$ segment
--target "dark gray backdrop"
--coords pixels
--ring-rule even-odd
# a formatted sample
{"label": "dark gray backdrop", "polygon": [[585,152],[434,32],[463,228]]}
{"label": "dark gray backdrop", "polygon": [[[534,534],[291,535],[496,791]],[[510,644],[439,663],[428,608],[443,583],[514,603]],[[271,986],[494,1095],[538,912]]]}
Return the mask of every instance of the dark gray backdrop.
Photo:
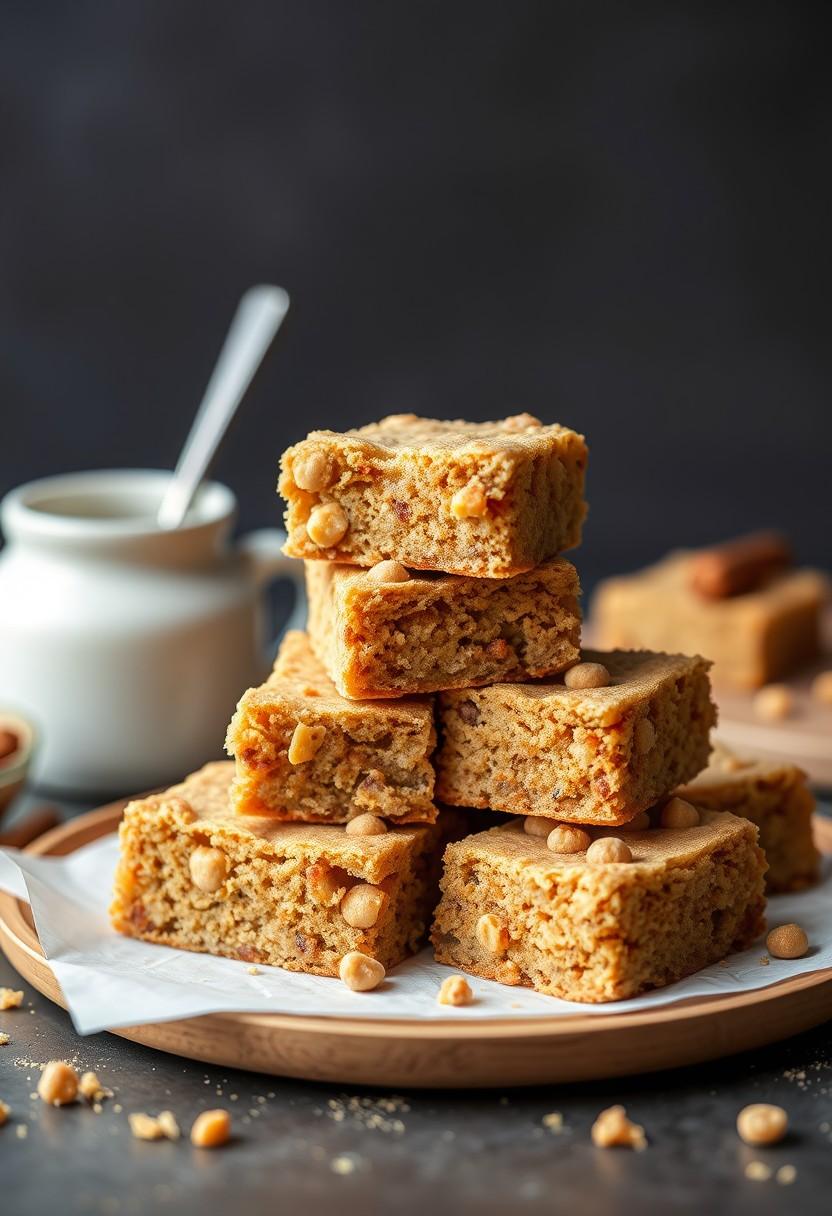
{"label": "dark gray backdrop", "polygon": [[361,422],[392,411],[486,418],[526,409],[584,430],[592,444],[589,529],[578,562],[586,580],[650,559],[672,544],[703,542],[763,523],[787,527],[806,560],[828,560],[830,425],[829,265],[831,100],[823,6],[478,2],[180,0],[86,3],[4,5],[0,43],[0,491],[33,476],[70,468],[172,464],[240,291],[258,279],[282,283],[293,295],[291,325],[252,393],[216,471],[236,489],[246,525],[277,519],[273,488],[280,449],[309,428]]}

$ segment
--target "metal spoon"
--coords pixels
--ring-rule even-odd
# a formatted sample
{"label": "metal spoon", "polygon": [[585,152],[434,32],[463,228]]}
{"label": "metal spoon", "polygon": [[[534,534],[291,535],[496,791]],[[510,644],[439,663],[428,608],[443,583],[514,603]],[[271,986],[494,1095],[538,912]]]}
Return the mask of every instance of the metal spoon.
{"label": "metal spoon", "polygon": [[162,529],[178,528],[184,519],[199,485],[208,470],[231,421],[254,375],[281,325],[289,307],[289,296],[281,287],[267,285],[250,288],[241,298],[216,365],[179,458],[174,475],[158,508],[157,521]]}

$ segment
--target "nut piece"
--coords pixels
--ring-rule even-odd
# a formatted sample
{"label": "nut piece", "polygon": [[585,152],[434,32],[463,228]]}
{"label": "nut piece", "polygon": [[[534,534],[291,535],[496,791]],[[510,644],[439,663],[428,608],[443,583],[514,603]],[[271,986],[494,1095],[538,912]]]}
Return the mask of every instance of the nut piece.
{"label": "nut piece", "polygon": [[177,1121],[173,1113],[169,1110],[163,1110],[158,1116],[156,1120],[163,1135],[167,1139],[177,1141],[181,1137],[181,1132]]}
{"label": "nut piece", "polygon": [[586,860],[593,864],[627,863],[632,861],[632,853],[626,843],[617,837],[602,837],[592,842],[586,852]]}
{"label": "nut piece", "polygon": [[651,826],[651,821],[647,812],[641,812],[633,818],[633,819],[622,826],[622,830],[633,831],[642,831],[649,830]]}
{"label": "nut piece", "polygon": [[346,824],[346,834],[358,836],[372,836],[386,833],[388,829],[386,822],[378,816],[369,812],[357,816]]}
{"label": "nut piece", "polygon": [[312,760],[320,748],[326,735],[326,726],[320,725],[310,727],[302,722],[297,722],[289,746],[287,756],[290,764],[295,765],[306,763]]}
{"label": "nut piece", "polygon": [[630,1121],[627,1117],[625,1108],[619,1104],[601,1112],[592,1126],[591,1133],[592,1140],[595,1145],[603,1148],[617,1146],[628,1147],[640,1151],[647,1147],[647,1142],[643,1127]]}
{"label": "nut piece", "polygon": [[494,954],[504,954],[509,946],[509,936],[507,928],[495,914],[484,914],[478,920],[475,931],[478,942],[487,951]]}
{"label": "nut piece", "polygon": [[349,522],[346,514],[339,504],[333,502],[319,505],[313,508],[306,525],[307,536],[316,545],[322,548],[327,548],[338,544],[347,532]]}
{"label": "nut piece", "polygon": [[737,1116],[737,1131],[742,1140],[747,1144],[756,1146],[777,1143],[783,1139],[788,1129],[788,1116],[784,1108],[771,1104],[762,1103],[747,1105]]}
{"label": "nut piece", "polygon": [[95,1072],[89,1071],[83,1074],[80,1080],[78,1088],[81,1095],[90,1102],[99,1102],[105,1099],[113,1097],[113,1092],[102,1085]]}
{"label": "nut piece", "polygon": [[642,718],[636,723],[634,731],[634,744],[637,754],[641,755],[645,755],[651,750],[655,743],[656,739],[656,732],[655,727],[649,718]]}
{"label": "nut piece", "polygon": [[773,957],[781,959],[796,959],[805,956],[809,947],[808,936],[802,927],[795,923],[788,923],[771,929],[766,938],[766,948]]}
{"label": "nut piece", "polygon": [[586,851],[591,843],[591,838],[588,833],[577,827],[566,824],[562,824],[554,828],[549,834],[547,840],[547,847],[553,852],[563,854],[574,854]]}
{"label": "nut piece", "polygon": [[45,1102],[51,1105],[60,1106],[69,1104],[75,1101],[78,1091],[78,1077],[74,1068],[68,1062],[55,1060],[46,1064],[41,1075],[37,1090],[38,1096]]}
{"label": "nut piece", "polygon": [[673,797],[661,808],[660,823],[662,827],[680,829],[700,825],[700,812],[689,802],[679,797]]}
{"label": "nut piece", "polygon": [[0,987],[0,1011],[4,1011],[20,1007],[25,993],[21,990],[16,990],[6,987]]}
{"label": "nut piece", "polygon": [[531,429],[540,428],[542,424],[539,419],[528,413],[524,412],[517,415],[511,416],[505,419],[503,425],[503,429],[509,433],[520,432]]}
{"label": "nut piece", "polygon": [[231,1121],[229,1113],[223,1109],[215,1109],[202,1112],[195,1120],[191,1130],[190,1137],[192,1144],[197,1147],[206,1148],[213,1148],[223,1146],[229,1141],[231,1133]]}
{"label": "nut piece", "polygon": [[324,453],[313,450],[299,455],[293,459],[291,472],[294,482],[300,489],[313,493],[319,492],[331,483],[331,470],[328,459]]}
{"label": "nut piece", "polygon": [[564,676],[564,683],[567,688],[574,689],[587,689],[607,687],[610,681],[610,675],[608,670],[602,663],[586,662],[578,664],[567,670]]}
{"label": "nut piece", "polygon": [[351,951],[342,958],[339,967],[339,975],[343,983],[350,989],[358,992],[369,991],[376,988],[384,980],[386,973],[384,966],[378,961],[358,951]]}
{"label": "nut piece", "polygon": [[369,929],[376,924],[382,908],[387,898],[386,893],[377,886],[362,883],[352,887],[345,895],[341,901],[340,908],[342,915],[347,924],[354,928],[363,929]]}
{"label": "nut piece", "polygon": [[542,816],[526,816],[523,825],[525,834],[537,837],[547,837],[559,824],[558,820]]}
{"label": "nut piece", "polygon": [[387,583],[400,583],[409,581],[411,577],[409,571],[400,562],[393,560],[384,560],[376,564],[366,572],[366,578],[372,582],[380,584]]}
{"label": "nut piece", "polygon": [[755,714],[763,720],[772,721],[777,721],[785,719],[791,714],[794,707],[794,701],[793,696],[789,688],[781,684],[770,684],[760,689],[753,698],[753,707]]}
{"label": "nut piece", "polygon": [[189,870],[192,882],[203,892],[211,894],[216,892],[222,885],[228,875],[228,864],[226,856],[221,850],[206,846],[198,846],[191,855],[189,859]]}
{"label": "nut piece", "polygon": [[472,478],[467,484],[453,495],[450,506],[452,514],[458,518],[473,518],[482,517],[487,513],[488,503],[484,487],[478,478]]}
{"label": "nut piece", "polygon": [[472,1004],[474,999],[472,990],[466,979],[458,974],[447,978],[442,982],[437,1000],[440,1005],[463,1006]]}
{"label": "nut piece", "polygon": [[134,1138],[150,1141],[154,1141],[164,1138],[165,1133],[158,1119],[142,1112],[134,1112],[127,1115],[131,1133]]}
{"label": "nut piece", "polygon": [[811,694],[813,698],[820,703],[825,705],[832,706],[832,670],[827,670],[817,675],[814,679],[811,686]]}

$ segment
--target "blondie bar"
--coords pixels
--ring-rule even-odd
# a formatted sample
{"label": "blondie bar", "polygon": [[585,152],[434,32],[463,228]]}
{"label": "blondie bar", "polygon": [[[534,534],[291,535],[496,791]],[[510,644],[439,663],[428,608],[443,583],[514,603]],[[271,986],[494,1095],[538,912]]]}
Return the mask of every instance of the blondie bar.
{"label": "blondie bar", "polygon": [[342,696],[382,698],[504,681],[517,681],[559,672],[578,661],[580,638],[579,580],[573,565],[558,557],[541,564],[531,572],[499,580],[440,574],[411,574],[398,562],[384,562],[368,571],[330,562],[306,562],[309,608],[309,633],[312,645]]}
{"label": "blondie bar", "polygon": [[599,586],[592,604],[593,635],[598,645],[613,647],[646,647],[705,654],[714,663],[714,683],[741,688],[754,688],[782,678],[819,655],[821,610],[828,593],[828,583],[820,573],[807,569],[777,569],[769,576],[761,575],[758,584],[730,595],[731,581],[725,580],[726,595],[704,594],[708,585],[701,576],[708,571],[704,561],[716,551],[675,552],[654,566],[631,575],[608,579]]}
{"label": "blondie bar", "polygon": [[583,659],[606,666],[611,681],[606,687],[570,688],[558,680],[439,693],[440,744],[436,757],[438,798],[448,804],[551,817],[580,823],[617,825],[629,821],[678,784],[695,776],[706,764],[710,749],[709,734],[717,713],[710,697],[707,661],[698,657],[622,651],[584,652]]}
{"label": "blondie bar", "polygon": [[523,985],[567,1000],[592,1003],[622,1000],[673,982],[750,945],[764,928],[764,857],[756,842],[756,829],[746,819],[703,810],[698,826],[615,833],[628,847],[631,860],[608,862],[589,861],[586,853],[556,854],[543,838],[526,834],[520,820],[463,839],[446,847],[441,901],[435,914],[432,936],[437,961],[504,984]]}
{"label": "blondie bar", "polygon": [[543,425],[528,414],[489,423],[421,419],[413,415],[396,415],[344,434],[317,430],[284,453],[278,489],[288,503],[286,553],[296,557],[334,560],[368,567],[388,558],[412,567],[479,577],[503,578],[529,570],[549,557],[579,544],[586,508],[583,492],[587,451],[583,437],[559,425]]}
{"label": "blondie bar", "polygon": [[232,798],[238,812],[307,822],[342,823],[370,811],[397,823],[434,821],[437,812],[433,803],[434,771],[430,760],[436,741],[432,706],[427,698],[381,702],[351,702],[342,698],[313,653],[306,633],[288,632],[282,643],[272,676],[263,686],[245,692],[228,729],[226,747],[237,763]]}
{"label": "blondie bar", "polygon": [[759,842],[766,856],[769,868],[766,876],[767,888],[772,893],[802,890],[818,879],[820,858],[812,837],[812,815],[816,802],[807,784],[805,773],[795,765],[739,757],[717,743],[708,768],[692,782],[677,791],[679,795],[709,809],[727,811],[750,820],[759,829]]}
{"label": "blondie bar", "polygon": [[435,898],[435,878],[441,841],[441,825],[398,827],[376,836],[350,835],[344,827],[280,823],[269,817],[237,817],[228,804],[233,765],[222,762],[211,764],[166,792],[133,802],[126,809],[120,831],[120,857],[111,912],[112,923],[119,932],[154,943],[322,975],[337,975],[341,958],[355,949],[390,968],[420,946]]}

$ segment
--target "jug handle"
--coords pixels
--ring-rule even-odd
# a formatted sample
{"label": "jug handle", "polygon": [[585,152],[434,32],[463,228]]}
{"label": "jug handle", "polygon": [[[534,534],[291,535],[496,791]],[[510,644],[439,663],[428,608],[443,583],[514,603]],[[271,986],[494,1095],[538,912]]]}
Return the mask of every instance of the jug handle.
{"label": "jug handle", "polygon": [[281,550],[287,539],[284,530],[274,528],[264,528],[248,533],[237,542],[238,551],[248,560],[258,589],[264,590],[277,579],[285,579],[293,583],[294,597],[292,609],[285,624],[276,636],[268,641],[266,657],[269,667],[273,662],[279,640],[288,630],[303,630],[306,626],[306,598],[303,562],[285,555]]}

